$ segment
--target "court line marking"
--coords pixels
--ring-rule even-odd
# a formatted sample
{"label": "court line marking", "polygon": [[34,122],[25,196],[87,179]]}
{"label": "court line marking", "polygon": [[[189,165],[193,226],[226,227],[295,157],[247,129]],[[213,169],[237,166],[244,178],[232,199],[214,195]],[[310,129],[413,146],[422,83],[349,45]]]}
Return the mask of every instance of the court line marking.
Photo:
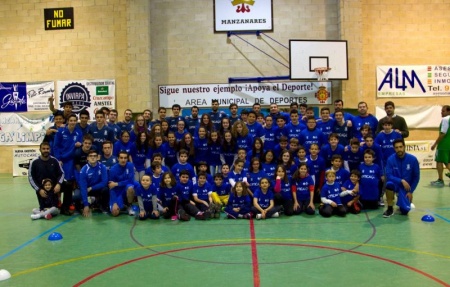
{"label": "court line marking", "polygon": [[450,223],[450,219],[448,219],[443,216],[439,215],[439,214],[428,209],[425,210],[429,213],[430,213],[435,216],[439,218],[448,223]]}
{"label": "court line marking", "polygon": [[[149,248],[164,247],[169,247],[183,245],[205,244],[209,243],[230,242],[249,242],[249,238],[238,238],[236,239],[229,239],[190,241],[168,243],[142,246],[116,250],[82,256],[64,260],[33,268],[28,269],[12,274],[12,277],[16,277],[20,276],[41,270],[66,264],[98,257],[147,249]],[[306,239],[299,239],[293,238],[289,239],[283,238],[263,238],[256,241],[277,241],[284,242],[282,241],[293,242],[312,242],[332,244],[353,245],[359,245],[367,247],[371,247],[390,250],[413,253],[423,255],[446,259],[450,260],[450,256],[428,252],[391,246],[372,244],[363,244],[359,242],[354,242],[330,240]],[[164,254],[169,253],[166,251],[159,252],[154,252],[157,254]]]}
{"label": "court line marking", "polygon": [[253,218],[251,218],[249,223],[250,231],[250,239],[252,259],[253,282],[254,287],[259,287],[260,285],[260,277],[258,260],[257,249],[256,239],[255,232],[254,222]]}
{"label": "court line marking", "polygon": [[[244,262],[236,263],[218,262],[189,258],[178,255],[169,254],[165,254],[165,256],[183,260],[187,260],[195,262],[221,264],[249,264]],[[337,252],[332,254],[305,259],[299,260],[294,260],[279,262],[276,263],[281,264],[285,264],[296,263],[304,261],[325,259],[332,256],[336,256],[342,254],[342,252]],[[369,238],[362,242],[362,244],[368,243],[375,237],[376,233],[376,228],[367,213],[365,213],[366,218],[367,220],[363,222],[368,222],[372,227],[372,233]],[[142,247],[145,245],[138,241],[134,235],[134,231],[137,225],[137,219],[135,219],[131,228],[130,229],[130,236],[131,240],[135,242],[138,245]],[[359,244],[347,249],[352,250],[357,249],[361,247],[361,242]],[[146,248],[147,250],[158,253],[159,251],[155,249]],[[272,263],[258,263],[259,265],[264,264],[274,264]]]}
{"label": "court line marking", "polygon": [[[450,285],[438,278],[421,270],[394,260],[367,253],[339,248],[325,246],[304,244],[288,244],[266,243],[262,244],[265,245],[277,245],[312,248],[325,249],[339,251],[356,255],[369,257],[370,258],[387,262],[404,268],[417,273],[434,281],[438,283],[443,286],[450,286]],[[111,266],[93,274],[85,278],[73,285],[74,287],[78,287],[91,280],[107,272],[120,267],[142,260],[162,255],[168,253],[172,253],[190,250],[219,247],[230,246],[246,245],[249,243],[237,243],[231,244],[224,244],[201,246],[195,246],[178,249],[169,250],[164,252],[142,256]]]}
{"label": "court line marking", "polygon": [[53,231],[65,224],[69,222],[77,217],[77,215],[75,215],[47,230],[35,237],[19,246],[13,249],[0,257],[0,261],[19,251],[44,236],[52,231]]}

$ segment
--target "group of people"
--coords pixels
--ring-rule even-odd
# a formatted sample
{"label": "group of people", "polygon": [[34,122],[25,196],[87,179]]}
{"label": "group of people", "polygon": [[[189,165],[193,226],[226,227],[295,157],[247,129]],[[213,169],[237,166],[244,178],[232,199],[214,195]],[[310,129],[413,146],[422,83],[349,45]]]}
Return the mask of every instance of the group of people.
{"label": "group of people", "polygon": [[151,110],[145,110],[133,119],[132,110],[125,110],[123,122],[117,122],[118,111],[102,108],[95,113],[95,122],[89,123],[89,112],[81,111],[78,116],[72,113],[72,105],[69,101],[63,105],[63,111],[54,111],[54,126],[49,129],[40,149],[41,155],[30,163],[29,180],[37,195],[39,207],[33,210],[32,219],[49,218],[59,213],[70,215],[77,209],[85,216],[90,216],[93,207],[117,217],[123,211],[140,219],[164,217],[179,220],[219,218],[222,211],[229,218],[263,219],[282,215],[316,214],[316,207],[322,216],[345,216],[348,212],[358,213],[363,209],[375,209],[384,205],[384,194],[388,206],[383,215],[388,218],[393,215],[394,194],[397,194],[397,204],[402,214],[407,214],[411,208],[412,196],[420,177],[418,161],[414,156],[406,153],[404,139],[409,133],[405,120],[394,113],[395,105],[390,101],[385,104],[386,116],[379,121],[369,113],[367,103],[358,102],[358,115],[354,116],[343,111],[343,100],[336,100],[334,113],[327,107],[321,108],[319,118],[314,117],[314,109],[304,104],[291,103],[290,112],[281,112],[276,104],[270,105],[269,113],[263,115],[260,104],[254,104],[251,110],[242,110],[238,115],[238,106],[231,103],[228,114],[220,110],[218,100],[212,100],[212,111],[201,115],[197,106],[192,107],[190,116],[181,117],[181,107],[176,104],[172,106],[172,117],[166,117],[166,108],[160,106],[157,119],[153,119]]}

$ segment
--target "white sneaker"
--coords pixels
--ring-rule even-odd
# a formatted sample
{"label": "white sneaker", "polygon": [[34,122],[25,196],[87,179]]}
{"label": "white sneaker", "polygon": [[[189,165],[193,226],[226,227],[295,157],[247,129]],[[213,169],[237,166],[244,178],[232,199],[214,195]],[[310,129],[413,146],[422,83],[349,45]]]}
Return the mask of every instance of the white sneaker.
{"label": "white sneaker", "polygon": [[279,213],[277,212],[273,214],[272,217],[275,218],[279,217]]}
{"label": "white sneaker", "polygon": [[410,209],[415,209],[416,208],[414,204],[412,202],[410,206],[412,208]]}
{"label": "white sneaker", "polygon": [[262,215],[261,214],[257,214],[256,217],[256,219],[261,219],[262,217]]}
{"label": "white sneaker", "polygon": [[40,213],[38,214],[31,214],[31,219],[33,220],[40,219],[41,218],[41,214]]}
{"label": "white sneaker", "polygon": [[128,206],[128,213],[130,216],[134,216],[135,215],[135,211],[133,209],[131,205],[129,208]]}
{"label": "white sneaker", "polygon": [[32,211],[33,214],[39,214],[41,212],[39,208],[34,208]]}
{"label": "white sneaker", "polygon": [[96,202],[96,198],[93,196],[88,196],[88,203],[90,204],[94,204]]}

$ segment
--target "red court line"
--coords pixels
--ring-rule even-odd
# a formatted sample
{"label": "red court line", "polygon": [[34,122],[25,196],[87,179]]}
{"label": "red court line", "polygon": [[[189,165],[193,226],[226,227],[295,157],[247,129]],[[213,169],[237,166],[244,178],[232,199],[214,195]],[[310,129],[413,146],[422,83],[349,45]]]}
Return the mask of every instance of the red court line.
{"label": "red court line", "polygon": [[252,259],[253,279],[254,283],[254,287],[259,287],[260,285],[260,281],[259,268],[257,252],[256,240],[254,224],[254,220],[250,218],[250,229],[251,245]]}
{"label": "red court line", "polygon": [[[285,246],[302,247],[324,249],[344,252],[376,259],[400,266],[417,273],[422,275],[438,283],[443,286],[450,287],[450,284],[447,283],[434,276],[423,271],[418,269],[393,260],[385,258],[370,254],[346,249],[324,246],[303,244],[275,243],[259,243],[259,245],[274,245]],[[248,245],[248,243],[231,243],[229,244],[218,244],[214,245],[200,246],[188,247],[179,249],[175,249],[157,253],[136,258],[114,265],[100,271],[89,276],[75,284],[74,287],[78,287],[91,280],[107,272],[115,269],[129,264],[135,262],[145,259],[162,255],[190,250],[209,248],[221,247],[228,246],[237,246]]]}

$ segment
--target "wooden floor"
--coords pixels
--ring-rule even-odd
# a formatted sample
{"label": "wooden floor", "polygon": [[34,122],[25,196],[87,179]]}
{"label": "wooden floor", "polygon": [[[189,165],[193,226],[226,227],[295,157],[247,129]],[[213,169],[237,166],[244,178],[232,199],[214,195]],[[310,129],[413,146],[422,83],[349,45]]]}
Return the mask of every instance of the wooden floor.
{"label": "wooden floor", "polygon": [[[50,220],[30,220],[31,210],[37,206],[37,200],[26,178],[12,178],[7,175],[0,175],[0,269],[7,269],[13,277],[0,282],[0,286],[206,286],[427,286],[450,286],[450,190],[448,179],[444,188],[432,188],[428,183],[436,178],[436,172],[432,170],[423,170],[420,184],[414,196],[415,209],[407,216],[396,215],[387,219],[383,218],[381,209],[341,218],[335,217],[330,218],[299,216],[256,221],[221,219],[184,222],[166,220],[150,221],[137,221],[126,214],[115,218],[102,214],[95,214],[90,218],[58,216]],[[47,239],[51,232],[62,233],[63,240],[54,242]],[[431,223],[424,222],[420,219],[426,214],[432,214],[437,221]]]}

